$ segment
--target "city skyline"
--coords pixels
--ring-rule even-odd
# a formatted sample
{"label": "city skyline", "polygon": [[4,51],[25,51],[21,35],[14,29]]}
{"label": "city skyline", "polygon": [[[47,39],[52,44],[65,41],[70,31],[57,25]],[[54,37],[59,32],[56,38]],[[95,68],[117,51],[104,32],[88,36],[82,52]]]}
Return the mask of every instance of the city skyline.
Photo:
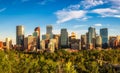
{"label": "city skyline", "polygon": [[13,42],[15,43],[16,32],[15,30],[17,25],[23,25],[25,28],[25,34],[26,36],[31,34],[34,32],[34,28],[38,26],[40,26],[41,30],[41,34],[45,34],[46,32],[46,25],[47,25],[51,24],[53,27],[53,33],[57,33],[60,34],[60,29],[63,28],[63,27],[68,29],[69,34],[71,34],[71,32],[76,32],[74,33],[79,34],[78,37],[80,37],[80,35],[84,34],[88,31],[88,27],[93,26],[97,29],[97,33],[99,33],[100,28],[108,28],[109,34],[110,35],[120,35],[120,3],[119,5],[120,0],[115,1],[115,0],[75,0],[76,1],[68,0],[13,0],[9,1],[5,0],[0,0],[0,25],[1,23],[0,32],[0,40],[4,41],[6,37],[8,37],[12,38]]}

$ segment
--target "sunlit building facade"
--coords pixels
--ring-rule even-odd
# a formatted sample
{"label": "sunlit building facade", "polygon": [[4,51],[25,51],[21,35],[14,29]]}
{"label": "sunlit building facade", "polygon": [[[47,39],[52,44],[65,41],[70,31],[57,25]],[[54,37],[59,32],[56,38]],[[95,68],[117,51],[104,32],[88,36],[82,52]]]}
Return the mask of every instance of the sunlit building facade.
{"label": "sunlit building facade", "polygon": [[11,38],[6,38],[6,49],[12,49],[12,42]]}
{"label": "sunlit building facade", "polygon": [[16,45],[22,48],[21,49],[21,50],[25,50],[23,49],[24,45],[24,27],[21,25],[17,26],[16,27]]}
{"label": "sunlit building facade", "polygon": [[96,42],[95,47],[101,49],[102,47],[102,40],[101,36],[96,36]]}
{"label": "sunlit building facade", "polygon": [[90,49],[94,49],[95,47],[95,41],[96,35],[96,31],[94,27],[90,27],[88,28],[87,39],[87,47]]}
{"label": "sunlit building facade", "polygon": [[36,51],[36,49],[37,41],[35,40],[37,40],[34,36],[30,35],[29,36],[24,38],[24,48],[28,51]]}

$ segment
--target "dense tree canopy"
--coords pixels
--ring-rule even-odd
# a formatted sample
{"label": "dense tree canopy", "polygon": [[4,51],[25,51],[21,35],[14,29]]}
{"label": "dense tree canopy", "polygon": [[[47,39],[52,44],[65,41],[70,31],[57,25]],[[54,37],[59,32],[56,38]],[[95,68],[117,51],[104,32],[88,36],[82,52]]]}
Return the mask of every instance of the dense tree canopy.
{"label": "dense tree canopy", "polygon": [[11,50],[12,51],[0,51],[0,73],[117,73],[118,71],[114,65],[120,65],[120,50],[100,50],[102,51],[96,50],[85,50],[78,52],[72,52],[74,53],[67,52],[63,50],[55,51],[55,53],[44,52],[42,53],[27,53],[15,51]]}

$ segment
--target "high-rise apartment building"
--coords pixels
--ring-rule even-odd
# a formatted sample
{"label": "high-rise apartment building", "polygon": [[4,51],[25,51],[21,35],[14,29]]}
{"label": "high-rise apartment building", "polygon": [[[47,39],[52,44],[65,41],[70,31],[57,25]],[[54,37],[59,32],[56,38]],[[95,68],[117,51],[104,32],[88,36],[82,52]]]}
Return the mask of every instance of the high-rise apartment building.
{"label": "high-rise apartment building", "polygon": [[68,46],[68,34],[67,29],[63,28],[65,29],[61,29],[61,33],[60,42],[61,48],[67,48]]}
{"label": "high-rise apartment building", "polygon": [[96,33],[95,28],[91,27],[90,26],[88,30],[89,34],[88,32],[89,40],[88,39],[89,43],[92,43],[93,45],[93,38],[97,37],[96,36]]}
{"label": "high-rise apartment building", "polygon": [[92,48],[89,49],[95,48],[95,41],[96,35],[96,31],[94,27],[89,27],[88,32],[88,38],[87,42],[88,40],[88,45],[92,45]]}
{"label": "high-rise apartment building", "polygon": [[101,29],[100,30],[100,34],[102,38],[102,48],[107,48],[108,46],[108,29],[107,28],[103,28]]}

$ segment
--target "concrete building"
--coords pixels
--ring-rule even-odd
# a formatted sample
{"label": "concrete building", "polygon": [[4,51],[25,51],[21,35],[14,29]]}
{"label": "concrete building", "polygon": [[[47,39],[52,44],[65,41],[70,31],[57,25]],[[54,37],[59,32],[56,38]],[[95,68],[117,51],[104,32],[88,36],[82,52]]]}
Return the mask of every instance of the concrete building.
{"label": "concrete building", "polygon": [[68,46],[68,34],[67,29],[63,28],[65,29],[61,29],[61,31],[60,42],[61,48],[67,48]]}
{"label": "concrete building", "polygon": [[30,35],[24,39],[24,48],[28,51],[36,51],[37,50],[36,47],[37,43],[36,40],[37,40],[34,36]]}
{"label": "concrete building", "polygon": [[94,27],[89,27],[88,32],[86,35],[87,35],[87,48],[92,49],[96,48],[95,47],[95,41],[96,35],[96,31]]}
{"label": "concrete building", "polygon": [[80,43],[80,39],[74,39],[74,44],[73,42],[69,45],[71,45],[70,48],[72,49],[79,50],[80,48],[79,49]]}
{"label": "concrete building", "polygon": [[76,38],[76,34],[73,32],[72,32],[70,37],[69,35],[69,41],[68,45],[69,43],[69,48],[74,48],[71,46],[75,45],[75,44],[77,40]]}
{"label": "concrete building", "polygon": [[117,36],[116,41],[117,43],[116,45],[119,49],[120,47],[120,36]]}
{"label": "concrete building", "polygon": [[120,36],[110,36],[109,40],[109,44],[111,48],[120,48]]}
{"label": "concrete building", "polygon": [[93,44],[94,46],[93,40],[96,36],[96,32],[95,28],[91,27],[90,26],[88,30],[89,34],[88,32],[89,41],[88,39],[89,44]]}
{"label": "concrete building", "polygon": [[84,50],[86,49],[87,39],[86,35],[81,35],[81,49]]}
{"label": "concrete building", "polygon": [[42,40],[49,40],[50,38],[50,34],[46,34],[42,35]]}
{"label": "concrete building", "polygon": [[60,47],[60,35],[54,35],[55,43],[55,50],[58,50]]}
{"label": "concrete building", "polygon": [[20,25],[18,26],[16,26],[16,45],[20,47],[20,50],[25,50],[23,49],[24,45],[24,27]]}
{"label": "concrete building", "polygon": [[108,29],[107,28],[103,28],[101,29],[100,30],[100,35],[102,38],[102,48],[107,48],[108,46]]}
{"label": "concrete building", "polygon": [[6,38],[6,49],[12,49],[12,40],[10,38]]}
{"label": "concrete building", "polygon": [[47,25],[46,28],[46,35],[47,33],[50,37],[51,40],[53,37],[52,29],[53,31],[52,25]]}
{"label": "concrete building", "polygon": [[50,41],[48,45],[48,50],[53,53],[55,50],[55,39],[50,39]]}
{"label": "concrete building", "polygon": [[113,47],[114,49],[115,45],[116,36],[110,36],[109,39],[109,45],[112,49]]}
{"label": "concrete building", "polygon": [[43,40],[40,42],[41,50],[45,51],[46,50],[45,47],[45,40]]}
{"label": "concrete building", "polygon": [[96,42],[95,46],[97,49],[101,49],[102,47],[102,40],[101,36],[97,36],[96,38]]}
{"label": "concrete building", "polygon": [[36,48],[39,49],[40,49],[40,27],[36,27],[34,30],[33,36],[37,39],[36,41],[37,43]]}

